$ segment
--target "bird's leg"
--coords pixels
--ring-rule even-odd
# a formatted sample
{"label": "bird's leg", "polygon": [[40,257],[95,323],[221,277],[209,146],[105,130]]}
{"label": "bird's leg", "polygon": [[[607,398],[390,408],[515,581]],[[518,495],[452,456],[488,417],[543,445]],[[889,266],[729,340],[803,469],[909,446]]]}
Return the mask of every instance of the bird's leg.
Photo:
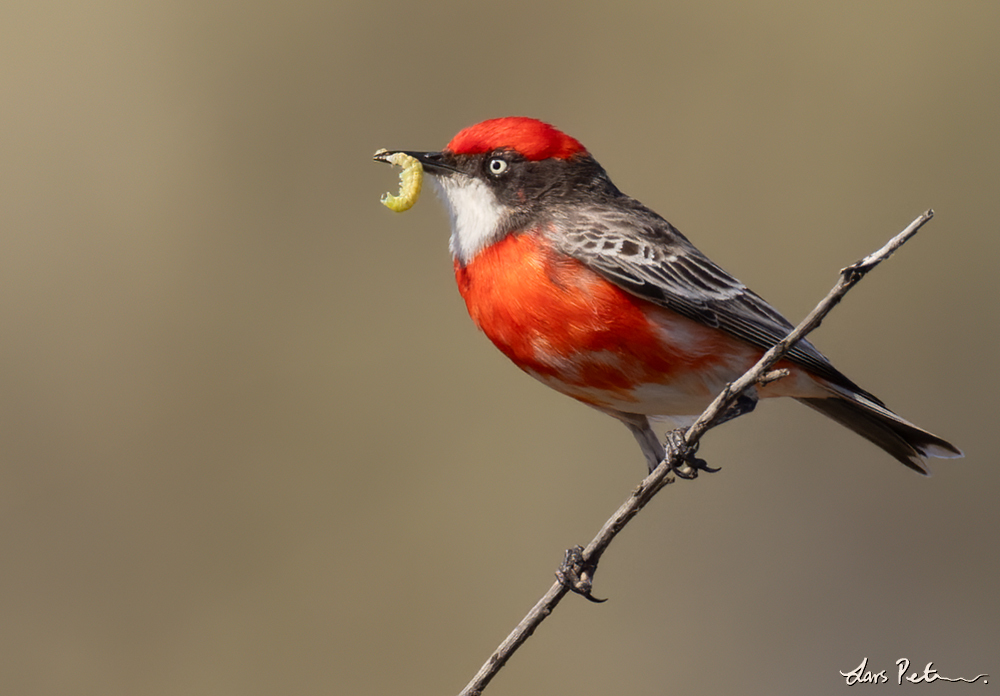
{"label": "bird's leg", "polygon": [[664,448],[652,427],[647,416],[638,414],[630,414],[611,410],[599,409],[623,422],[633,435],[640,447],[647,461],[648,470],[650,473],[663,461],[665,454]]}

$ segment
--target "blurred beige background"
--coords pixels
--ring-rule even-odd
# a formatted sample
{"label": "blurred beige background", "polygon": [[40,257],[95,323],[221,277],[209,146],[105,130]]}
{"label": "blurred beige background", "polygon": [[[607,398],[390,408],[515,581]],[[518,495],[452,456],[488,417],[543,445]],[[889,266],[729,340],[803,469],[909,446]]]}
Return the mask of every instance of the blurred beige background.
{"label": "blurred beige background", "polygon": [[[838,366],[907,417],[963,446],[966,460],[933,463],[934,477],[922,480],[855,436],[793,403],[772,403],[709,436],[701,451],[724,472],[666,490],[605,556],[595,590],[608,604],[566,600],[487,693],[836,694],[863,657],[892,677],[899,657],[951,676],[1000,675],[998,586],[997,283],[1000,159],[1000,5],[976,2],[504,2],[115,2],[7,2],[0,11],[0,448],[0,694],[67,694],[456,694],[550,582],[565,547],[587,541],[643,474],[643,459],[626,429],[519,374],[474,328],[452,283],[445,215],[430,193],[404,216],[377,204],[397,177],[370,157],[376,148],[440,149],[458,129],[485,118],[519,113],[547,119],[585,142],[620,187],[667,216],[712,257],[797,320],[828,290],[840,268],[876,248],[930,206],[938,215],[913,242],[853,291],[813,338]],[[977,687],[938,683],[934,693],[969,692]]]}

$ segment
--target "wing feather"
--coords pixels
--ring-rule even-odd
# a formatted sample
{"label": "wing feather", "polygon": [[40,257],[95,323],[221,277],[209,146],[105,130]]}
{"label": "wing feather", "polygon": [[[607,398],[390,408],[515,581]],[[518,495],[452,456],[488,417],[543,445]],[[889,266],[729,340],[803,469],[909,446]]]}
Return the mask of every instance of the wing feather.
{"label": "wing feather", "polygon": [[[620,208],[604,206],[568,212],[554,227],[560,233],[552,239],[558,248],[630,293],[709,326],[715,327],[762,350],[767,350],[789,333],[794,326],[768,303],[700,252],[675,228],[662,218],[632,199],[625,198]],[[808,341],[802,340],[788,354],[787,359],[836,384],[871,397],[840,372]]]}

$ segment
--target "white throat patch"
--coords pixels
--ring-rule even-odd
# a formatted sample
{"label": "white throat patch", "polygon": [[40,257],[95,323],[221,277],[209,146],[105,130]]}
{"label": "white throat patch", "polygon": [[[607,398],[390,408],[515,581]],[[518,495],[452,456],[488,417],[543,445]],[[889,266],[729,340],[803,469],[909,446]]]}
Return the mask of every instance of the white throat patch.
{"label": "white throat patch", "polygon": [[450,216],[452,230],[449,245],[452,255],[464,264],[469,263],[480,251],[491,243],[498,228],[503,209],[496,197],[487,185],[481,181],[461,174],[441,177],[435,176],[429,177],[444,202]]}

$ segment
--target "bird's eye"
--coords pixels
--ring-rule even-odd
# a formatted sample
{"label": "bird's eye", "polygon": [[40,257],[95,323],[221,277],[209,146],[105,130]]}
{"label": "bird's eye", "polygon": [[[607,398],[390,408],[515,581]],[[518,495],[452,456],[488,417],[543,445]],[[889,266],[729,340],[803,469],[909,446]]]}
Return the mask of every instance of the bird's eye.
{"label": "bird's eye", "polygon": [[508,168],[508,162],[501,158],[492,158],[488,164],[489,172],[494,176],[498,176],[504,173]]}

